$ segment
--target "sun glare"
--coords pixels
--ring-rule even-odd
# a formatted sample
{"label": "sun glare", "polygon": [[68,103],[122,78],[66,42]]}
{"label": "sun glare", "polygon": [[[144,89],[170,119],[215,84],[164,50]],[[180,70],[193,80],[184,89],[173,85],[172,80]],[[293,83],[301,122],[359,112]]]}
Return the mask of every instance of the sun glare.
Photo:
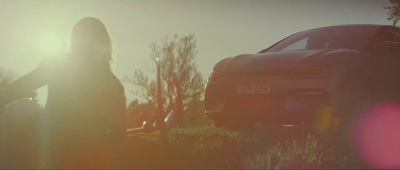
{"label": "sun glare", "polygon": [[66,38],[65,38],[59,34],[53,33],[46,33],[48,34],[43,34],[40,39],[39,44],[40,51],[46,56],[55,56],[62,53],[66,52],[67,48],[67,43]]}

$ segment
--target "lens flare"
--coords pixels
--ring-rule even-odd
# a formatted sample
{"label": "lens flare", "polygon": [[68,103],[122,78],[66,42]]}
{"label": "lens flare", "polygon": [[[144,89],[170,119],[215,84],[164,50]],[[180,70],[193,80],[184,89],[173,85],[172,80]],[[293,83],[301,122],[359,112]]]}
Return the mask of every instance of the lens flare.
{"label": "lens flare", "polygon": [[43,54],[47,56],[51,56],[58,55],[62,53],[67,51],[67,43],[66,38],[60,35],[61,34],[51,33],[52,32],[42,35],[38,43],[40,49]]}
{"label": "lens flare", "polygon": [[353,143],[356,148],[359,155],[366,163],[375,168],[386,169],[400,169],[400,106],[393,103],[380,103],[372,106],[363,111],[355,126],[353,137]]}
{"label": "lens flare", "polygon": [[314,123],[314,126],[318,132],[323,132],[328,130],[332,125],[333,117],[332,112],[330,107],[326,106],[322,106],[319,110],[319,111],[316,116],[316,119]]}

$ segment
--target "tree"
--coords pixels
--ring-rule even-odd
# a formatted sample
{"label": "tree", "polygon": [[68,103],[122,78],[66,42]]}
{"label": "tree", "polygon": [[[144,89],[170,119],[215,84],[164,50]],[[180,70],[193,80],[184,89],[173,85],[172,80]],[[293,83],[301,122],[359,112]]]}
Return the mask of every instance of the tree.
{"label": "tree", "polygon": [[[199,100],[203,91],[204,85],[203,79],[197,68],[195,57],[198,52],[196,49],[196,42],[193,34],[179,38],[176,34],[171,42],[167,37],[163,39],[159,45],[154,43],[150,45],[151,51],[150,57],[155,63],[160,65],[161,73],[162,87],[164,110],[174,110],[178,121],[182,120],[182,116],[191,102]],[[133,77],[126,79],[141,90],[137,93],[149,101],[153,101],[154,104],[157,99],[157,88],[155,79],[151,79],[141,69],[135,70]]]}
{"label": "tree", "polygon": [[392,6],[384,7],[382,8],[386,9],[389,16],[386,18],[390,21],[392,21],[392,25],[395,26],[396,26],[397,23],[400,19],[400,0],[390,0],[390,2]]}

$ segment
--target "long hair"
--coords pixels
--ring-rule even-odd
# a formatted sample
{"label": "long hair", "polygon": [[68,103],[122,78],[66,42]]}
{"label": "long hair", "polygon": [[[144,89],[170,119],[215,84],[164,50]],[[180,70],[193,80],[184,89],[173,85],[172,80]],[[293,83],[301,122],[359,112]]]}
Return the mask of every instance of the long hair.
{"label": "long hair", "polygon": [[76,23],[73,29],[71,39],[71,52],[82,53],[89,56],[92,61],[99,64],[103,67],[110,69],[113,61],[112,56],[112,45],[110,37],[107,30],[105,26],[99,19],[91,17],[85,17]]}

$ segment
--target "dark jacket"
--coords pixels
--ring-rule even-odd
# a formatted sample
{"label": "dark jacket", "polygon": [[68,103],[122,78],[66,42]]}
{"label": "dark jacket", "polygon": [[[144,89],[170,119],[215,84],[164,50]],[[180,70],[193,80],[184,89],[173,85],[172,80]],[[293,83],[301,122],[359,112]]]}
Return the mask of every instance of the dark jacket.
{"label": "dark jacket", "polygon": [[[47,59],[31,72],[12,83],[6,92],[8,100],[17,99],[44,85],[48,85],[48,96],[44,113],[41,114],[38,129],[40,132],[42,148],[49,148],[46,152],[51,154],[45,157],[54,158],[53,165],[55,161],[59,161],[65,158],[66,163],[73,166],[72,158],[78,160],[79,156],[91,151],[85,149],[95,146],[102,148],[114,141],[119,141],[125,137],[126,127],[125,102],[124,89],[122,85],[109,68],[105,68],[94,62],[90,57],[68,54],[64,56]],[[58,167],[64,167],[62,163]]]}

